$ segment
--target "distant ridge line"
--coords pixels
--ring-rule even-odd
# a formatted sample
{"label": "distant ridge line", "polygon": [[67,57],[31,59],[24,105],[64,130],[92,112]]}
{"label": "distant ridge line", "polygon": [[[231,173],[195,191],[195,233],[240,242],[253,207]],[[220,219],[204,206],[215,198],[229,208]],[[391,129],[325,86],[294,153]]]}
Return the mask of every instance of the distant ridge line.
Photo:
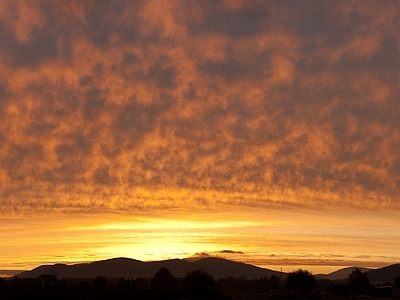
{"label": "distant ridge line", "polygon": [[160,261],[155,261],[145,262],[129,258],[119,257],[104,260],[70,265],[62,264],[45,265],[39,266],[29,271],[23,272],[17,275],[24,278],[28,277],[35,278],[43,274],[53,274],[60,278],[92,278],[98,276],[117,277],[136,278],[141,277],[150,278],[162,267],[166,268],[176,277],[184,277],[189,271],[197,269],[204,269],[216,278],[237,277],[245,277],[249,279],[254,279],[266,276],[269,277],[273,275],[280,277],[281,272],[263,268],[240,262],[236,262],[221,258],[213,258],[215,257],[204,258],[194,261],[188,261],[184,259],[175,259]]}
{"label": "distant ridge line", "polygon": [[[242,262],[237,262],[222,258],[214,257],[203,258],[193,261],[182,259],[173,259],[169,260],[144,262],[139,260],[123,257],[117,257],[104,260],[69,265],[65,264],[41,265],[29,271],[25,271],[18,274],[19,277],[26,278],[36,278],[43,274],[52,274],[59,278],[93,278],[97,276],[115,277],[136,278],[140,277],[151,278],[162,267],[166,268],[176,277],[184,277],[189,271],[197,269],[205,270],[215,278],[226,278],[230,276],[238,278],[243,277],[250,279],[258,279],[265,276],[270,277],[273,275],[283,279],[286,278],[287,273],[259,267]],[[346,279],[353,269],[358,268],[362,271],[367,273],[372,284],[393,282],[395,277],[400,276],[400,264],[394,264],[378,269],[373,269],[358,267],[348,267],[326,274],[318,274],[314,275],[317,280],[328,279],[333,281]]]}

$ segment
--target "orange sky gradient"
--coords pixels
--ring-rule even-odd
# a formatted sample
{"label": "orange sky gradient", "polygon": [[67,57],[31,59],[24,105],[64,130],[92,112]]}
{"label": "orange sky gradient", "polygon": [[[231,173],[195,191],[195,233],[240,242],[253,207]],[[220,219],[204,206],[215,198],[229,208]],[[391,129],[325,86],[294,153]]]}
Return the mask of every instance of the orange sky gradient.
{"label": "orange sky gradient", "polygon": [[347,266],[379,267],[400,262],[400,30],[400,2],[395,0],[379,1],[274,0],[268,1],[165,1],[93,0],[87,1],[3,0],[0,6],[0,269],[29,269],[44,263],[90,261],[122,256],[143,260],[213,256],[224,257],[286,272],[301,267],[317,273],[331,271]]}

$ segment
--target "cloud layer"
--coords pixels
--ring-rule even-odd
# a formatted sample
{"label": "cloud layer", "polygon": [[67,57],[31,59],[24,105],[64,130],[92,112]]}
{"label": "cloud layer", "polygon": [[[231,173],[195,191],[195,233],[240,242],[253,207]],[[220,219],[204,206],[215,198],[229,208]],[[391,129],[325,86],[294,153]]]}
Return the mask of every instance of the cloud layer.
{"label": "cloud layer", "polygon": [[237,207],[345,209],[400,209],[400,94],[399,89],[400,5],[399,1],[364,1],[362,6],[356,1],[140,1],[10,1],[0,3],[0,208],[2,216],[54,212],[151,211],[202,208],[233,209]]}

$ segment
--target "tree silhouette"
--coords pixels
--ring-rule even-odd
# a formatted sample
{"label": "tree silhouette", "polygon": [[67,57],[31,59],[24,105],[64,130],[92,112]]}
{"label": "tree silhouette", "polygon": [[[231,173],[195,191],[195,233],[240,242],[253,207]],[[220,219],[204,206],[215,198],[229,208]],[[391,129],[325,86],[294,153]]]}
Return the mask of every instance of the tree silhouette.
{"label": "tree silhouette", "polygon": [[394,282],[394,286],[399,287],[400,287],[400,276],[396,277],[395,276]]}
{"label": "tree silhouette", "polygon": [[211,290],[216,288],[216,282],[213,276],[209,274],[206,271],[202,270],[193,270],[189,272],[188,272],[186,276],[183,278],[182,285],[187,288],[191,290],[201,291],[202,290]]}
{"label": "tree silhouette", "polygon": [[94,278],[93,283],[93,287],[97,289],[106,289],[108,285],[108,281],[107,277],[103,276],[98,276]]}
{"label": "tree silhouette", "polygon": [[130,285],[130,281],[129,279],[125,279],[123,276],[121,279],[120,277],[117,283],[117,287],[121,289],[126,289],[131,287]]}
{"label": "tree silhouette", "polygon": [[6,281],[5,280],[4,278],[0,277],[0,289],[5,286]]}
{"label": "tree silhouette", "polygon": [[176,278],[173,276],[167,268],[162,267],[155,275],[150,284],[152,289],[161,290],[172,290],[177,288]]}
{"label": "tree silhouette", "polygon": [[296,271],[292,272],[287,275],[287,278],[285,282],[286,288],[290,290],[300,290],[303,296],[307,296],[307,294],[313,290],[317,285],[317,283],[315,279],[312,274],[308,271],[306,270],[299,269]]}
{"label": "tree silhouette", "polygon": [[278,290],[280,285],[280,281],[278,277],[273,275],[272,274],[269,280],[268,286],[270,290]]}
{"label": "tree silhouette", "polygon": [[350,273],[348,278],[347,281],[352,297],[353,300],[355,299],[357,294],[359,294],[367,292],[370,286],[370,284],[368,276],[366,272],[362,272],[360,269],[356,268]]}
{"label": "tree silhouette", "polygon": [[58,282],[57,278],[53,275],[47,274],[41,274],[36,280],[36,282],[39,286],[47,288],[47,287],[56,285]]}

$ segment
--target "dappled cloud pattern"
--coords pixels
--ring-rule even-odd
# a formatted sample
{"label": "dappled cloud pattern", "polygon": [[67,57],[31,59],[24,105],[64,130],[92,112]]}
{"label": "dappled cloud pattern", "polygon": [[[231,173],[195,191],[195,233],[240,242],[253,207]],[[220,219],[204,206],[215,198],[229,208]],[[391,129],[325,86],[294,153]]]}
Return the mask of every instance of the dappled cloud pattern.
{"label": "dappled cloud pattern", "polygon": [[2,218],[32,213],[65,212],[81,213],[123,211],[189,210],[202,207],[212,209],[263,208],[400,209],[400,121],[399,88],[400,2],[396,1],[346,1],[95,1],[27,1],[3,0],[0,5],[0,209]]}

